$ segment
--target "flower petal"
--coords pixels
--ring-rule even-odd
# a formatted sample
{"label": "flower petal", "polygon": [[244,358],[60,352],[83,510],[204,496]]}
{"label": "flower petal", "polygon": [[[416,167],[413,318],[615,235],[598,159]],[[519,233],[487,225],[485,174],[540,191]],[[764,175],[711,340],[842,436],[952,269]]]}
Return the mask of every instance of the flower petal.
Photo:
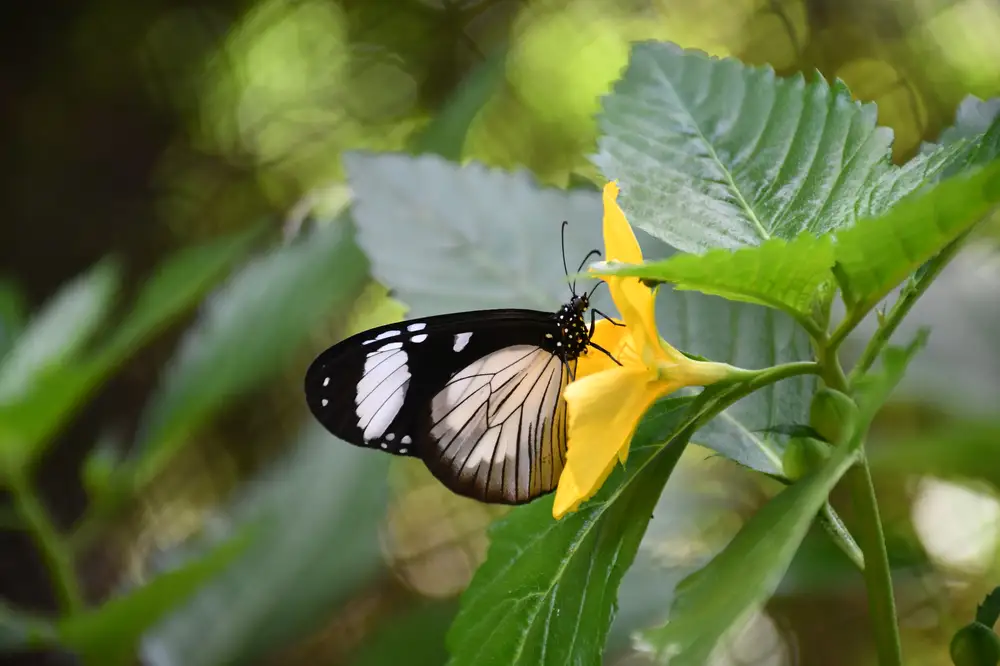
{"label": "flower petal", "polygon": [[[619,356],[626,345],[631,343],[627,327],[616,325],[606,319],[596,321],[594,333],[590,341],[598,345],[620,360]],[[588,348],[585,354],[578,358],[575,374],[577,381],[584,377],[619,366],[604,353],[596,349]]]}
{"label": "flower petal", "polygon": [[617,182],[611,181],[606,184],[603,190],[603,230],[606,259],[628,263],[639,263],[643,261],[640,247],[624,214],[616,202],[619,191]]}
{"label": "flower petal", "polygon": [[560,477],[552,513],[556,519],[575,509],[584,501],[594,495],[604,482],[622,453],[626,452],[638,421],[657,397],[657,385],[649,380],[648,370],[644,367],[629,366],[615,367],[572,382],[564,391],[569,413],[568,448],[566,465]]}
{"label": "flower petal", "polygon": [[[621,278],[610,276],[603,278],[607,283],[614,302],[626,323],[631,329],[637,347],[640,351],[650,349],[658,356],[662,356],[655,320],[655,293],[636,278]],[[623,212],[617,203],[618,188],[615,181],[605,184],[603,195],[604,214],[603,225],[606,259],[629,263],[641,263],[643,259],[638,242]]]}

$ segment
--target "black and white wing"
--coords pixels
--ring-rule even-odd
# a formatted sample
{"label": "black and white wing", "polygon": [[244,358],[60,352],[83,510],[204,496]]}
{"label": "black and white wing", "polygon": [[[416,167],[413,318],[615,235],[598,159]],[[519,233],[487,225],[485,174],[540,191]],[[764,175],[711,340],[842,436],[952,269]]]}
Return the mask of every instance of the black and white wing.
{"label": "black and white wing", "polygon": [[558,353],[556,342],[560,329],[552,314],[528,310],[495,310],[447,315],[383,326],[346,339],[320,355],[307,371],[305,385],[307,402],[313,414],[331,433],[355,445],[421,458],[434,475],[453,492],[489,503],[522,504],[555,489],[565,461],[566,443],[566,407],[561,395],[576,361]]}

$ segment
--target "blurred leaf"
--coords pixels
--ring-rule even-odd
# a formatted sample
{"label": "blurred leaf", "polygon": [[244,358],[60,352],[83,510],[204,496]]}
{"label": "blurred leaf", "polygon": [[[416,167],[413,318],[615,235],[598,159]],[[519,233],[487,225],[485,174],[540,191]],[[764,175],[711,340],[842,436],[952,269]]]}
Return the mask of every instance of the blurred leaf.
{"label": "blurred leaf", "polygon": [[358,228],[358,242],[371,260],[373,277],[394,291],[396,297],[410,307],[411,318],[451,311],[498,307],[524,307],[554,311],[571,297],[563,271],[560,252],[560,227],[563,220],[571,222],[566,234],[566,260],[576,266],[590,249],[602,246],[599,223],[601,212],[600,199],[590,192],[541,189],[527,172],[506,173],[474,163],[461,167],[435,156],[412,157],[395,154],[348,153],[343,157],[355,199],[352,211]]}
{"label": "blurred leaf", "polygon": [[20,335],[25,325],[26,311],[22,295],[13,283],[0,279],[0,365],[4,358]]}
{"label": "blurred leaf", "polygon": [[799,320],[810,320],[820,284],[832,278],[833,246],[829,237],[816,237],[806,233],[789,242],[779,239],[771,239],[756,247],[735,250],[715,249],[701,255],[680,254],[660,262],[650,262],[637,266],[616,267],[612,264],[596,270],[598,274],[638,276],[647,280],[674,283],[675,289],[692,290],[733,300],[759,304],[784,310]]}
{"label": "blurred leaf", "polygon": [[958,177],[947,180],[931,189],[901,201],[882,217],[864,220],[853,227],[837,232],[835,249],[839,273],[846,279],[852,301],[860,302],[862,311],[872,307],[892,289],[926,261],[988,214],[1000,200],[1000,163],[985,168],[970,177]]}
{"label": "blurred leaf", "polygon": [[461,609],[448,635],[451,664],[532,664],[599,663],[612,618],[619,583],[634,558],[657,498],[686,445],[685,422],[691,399],[677,398],[662,401],[651,409],[636,432],[626,469],[616,468],[594,499],[559,521],[552,519],[552,496],[514,510],[491,530],[491,543],[487,559],[478,570],[463,596]]}
{"label": "blurred leaf", "polygon": [[55,627],[46,619],[24,611],[20,611],[9,605],[4,600],[0,600],[0,653],[29,649],[54,644],[56,639]]}
{"label": "blurred leaf", "polygon": [[37,376],[31,386],[15,401],[0,404],[0,439],[17,442],[22,450],[21,464],[27,464],[44,450],[44,445],[73,414],[75,409],[96,386],[148,340],[191,307],[225,272],[235,261],[244,255],[257,232],[249,232],[182,251],[166,259],[139,291],[134,308],[112,335],[110,341],[96,346],[96,350],[79,358],[71,359]]}
{"label": "blurred leaf", "polygon": [[227,273],[234,264],[245,256],[251,245],[260,235],[260,228],[250,230],[177,252],[164,261],[142,287],[130,312],[101,353],[114,357],[113,363],[118,363],[186,311]]}
{"label": "blurred leaf", "polygon": [[417,153],[433,153],[452,161],[458,162],[461,158],[466,135],[478,113],[505,80],[506,68],[506,49],[501,49],[479,64],[459,85],[452,97],[445,104],[443,108],[415,137],[412,143],[412,150]]}
{"label": "blurred leaf", "polygon": [[458,610],[458,602],[450,599],[444,601],[429,601],[391,616],[374,632],[366,640],[364,645],[350,662],[352,666],[394,666],[404,663],[408,666],[439,666],[447,662],[448,656],[445,641],[447,631]]}
{"label": "blurred leaf", "polygon": [[145,636],[142,656],[147,666],[210,666],[257,663],[269,652],[316,630],[382,566],[377,532],[385,509],[387,456],[348,445],[330,436],[319,424],[309,421],[293,451],[251,483],[245,495],[229,512],[225,522],[255,526],[255,542],[223,574],[201,589],[191,600]]}
{"label": "blurred leaf", "polygon": [[985,101],[971,94],[962,100],[958,107],[953,125],[943,130],[937,142],[942,145],[953,143],[962,139],[974,138],[988,131],[1000,114],[1000,98],[993,98]]}
{"label": "blurred leaf", "polygon": [[873,468],[891,472],[932,475],[937,477],[981,480],[1000,490],[1000,421],[963,421],[916,436],[892,437],[869,448],[869,460]]}
{"label": "blurred leaf", "polygon": [[366,260],[343,225],[330,225],[303,236],[296,243],[279,247],[249,263],[216,293],[209,298],[200,319],[187,334],[143,417],[138,450],[140,483],[155,473],[187,436],[227,402],[252,389],[283,368],[304,341],[311,330],[338,308],[347,308],[366,281]]}
{"label": "blurred leaf", "polygon": [[147,583],[113,598],[90,610],[61,620],[56,627],[61,643],[83,657],[85,663],[103,666],[128,666],[133,663],[141,635],[174,608],[185,601],[210,580],[226,569],[250,543],[249,533],[221,544],[206,555],[182,566],[176,570],[161,573]]}
{"label": "blurred leaf", "polygon": [[972,95],[968,95],[958,107],[954,124],[942,132],[937,143],[926,143],[921,146],[921,154],[910,162],[916,162],[923,156],[946,156],[946,162],[937,175],[938,179],[948,178],[974,167],[988,163],[1000,155],[1000,97],[985,102]]}
{"label": "blurred leaf", "polygon": [[[372,263],[372,274],[410,307],[409,316],[417,317],[471,309],[525,307],[554,311],[570,297],[560,255],[560,222],[567,219],[566,254],[572,270],[591,248],[602,248],[600,195],[590,191],[565,191],[540,187],[524,172],[511,174],[472,163],[461,167],[436,157],[354,153],[344,156],[355,197],[353,212],[358,228],[358,240]],[[810,339],[789,316],[774,310],[695,293],[660,288],[657,299],[657,322],[662,335],[681,350],[748,368],[761,368],[784,362],[811,359]],[[769,473],[781,472],[781,440],[757,431],[779,422],[806,422],[814,378],[803,376],[782,381],[739,401],[696,433],[697,441],[745,465]],[[646,258],[660,259],[676,252],[661,240],[636,232]],[[609,314],[617,312],[606,289],[599,289],[591,300],[593,307]],[[577,283],[578,291],[593,284]]]}
{"label": "blurred leaf", "polygon": [[105,260],[61,289],[32,319],[0,366],[0,403],[11,403],[28,393],[44,374],[72,361],[104,321],[119,286],[120,274],[117,264]]}

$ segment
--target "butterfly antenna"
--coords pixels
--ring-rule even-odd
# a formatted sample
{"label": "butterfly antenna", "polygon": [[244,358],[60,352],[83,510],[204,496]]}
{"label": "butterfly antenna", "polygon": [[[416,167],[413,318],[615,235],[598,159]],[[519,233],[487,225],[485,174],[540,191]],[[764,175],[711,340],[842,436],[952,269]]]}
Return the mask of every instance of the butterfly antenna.
{"label": "butterfly antenna", "polygon": [[588,301],[592,300],[594,294],[598,288],[604,284],[604,280],[598,280],[597,284],[594,287],[589,293],[588,296]]}
{"label": "butterfly antenna", "polygon": [[[568,279],[569,275],[566,260],[565,237],[565,231],[568,225],[568,221],[564,220],[562,223],[561,232],[561,247],[562,261],[563,263],[565,275]],[[576,281],[574,280],[571,284],[571,291],[575,297],[576,294],[575,289]]]}

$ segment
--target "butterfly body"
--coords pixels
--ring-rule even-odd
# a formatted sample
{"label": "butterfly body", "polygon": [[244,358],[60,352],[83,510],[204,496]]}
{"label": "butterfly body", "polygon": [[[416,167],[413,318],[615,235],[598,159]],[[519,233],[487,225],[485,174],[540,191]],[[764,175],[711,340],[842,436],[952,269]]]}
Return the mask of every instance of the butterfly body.
{"label": "butterfly body", "polygon": [[566,407],[561,392],[575,371],[577,358],[588,351],[591,332],[584,317],[590,302],[586,294],[576,295],[555,313],[516,309],[470,311],[399,322],[365,331],[342,341],[319,355],[306,372],[305,393],[312,414],[334,435],[354,445],[420,458],[437,478],[453,492],[489,503],[520,504],[554,490],[566,459]]}

